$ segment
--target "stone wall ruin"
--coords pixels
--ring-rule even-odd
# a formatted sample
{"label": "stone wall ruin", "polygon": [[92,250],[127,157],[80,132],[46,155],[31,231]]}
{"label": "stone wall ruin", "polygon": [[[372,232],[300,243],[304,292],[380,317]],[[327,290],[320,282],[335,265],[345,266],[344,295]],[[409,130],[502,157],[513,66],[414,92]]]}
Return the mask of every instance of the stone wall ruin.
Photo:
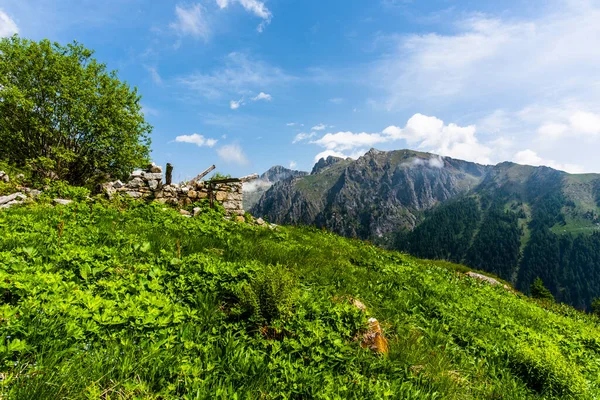
{"label": "stone wall ruin", "polygon": [[199,200],[206,199],[212,204],[216,202],[222,205],[228,215],[233,216],[246,214],[243,208],[243,183],[258,178],[257,173],[243,178],[233,178],[217,180],[201,181],[202,177],[214,169],[214,165],[190,182],[179,184],[169,184],[163,183],[163,168],[152,163],[144,170],[137,170],[132,173],[129,180],[125,183],[119,181],[107,183],[103,187],[106,194],[111,198],[116,195],[126,195],[138,199],[154,200],[163,203],[183,207],[191,204]]}

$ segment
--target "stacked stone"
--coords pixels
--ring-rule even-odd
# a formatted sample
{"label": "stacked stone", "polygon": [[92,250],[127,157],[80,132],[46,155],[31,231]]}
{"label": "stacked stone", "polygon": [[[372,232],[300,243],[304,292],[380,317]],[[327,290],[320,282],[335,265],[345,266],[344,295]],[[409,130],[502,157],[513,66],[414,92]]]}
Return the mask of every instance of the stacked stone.
{"label": "stacked stone", "polygon": [[144,170],[137,170],[131,173],[130,178],[127,183],[123,183],[120,181],[112,182],[105,185],[105,190],[110,198],[116,193],[123,193],[134,198],[147,198],[153,196],[154,192],[158,190],[162,187],[162,180],[163,176],[162,171],[162,167],[156,165],[152,163]]}
{"label": "stacked stone", "polygon": [[108,183],[103,186],[110,199],[116,194],[121,193],[137,199],[155,199],[159,202],[183,207],[203,199],[209,199],[212,193],[212,200],[222,205],[229,216],[243,216],[245,212],[243,208],[243,179],[238,182],[230,182],[211,185],[209,182],[201,181],[190,184],[177,184],[163,185],[163,180],[162,168],[153,163],[144,170],[137,170],[132,173],[127,183],[119,181]]}
{"label": "stacked stone", "polygon": [[[161,190],[155,192],[155,198],[162,203],[184,206],[191,204],[199,200],[208,199],[211,191],[208,183],[201,181],[190,186],[184,185],[181,186],[176,184],[162,186]],[[243,196],[241,182],[230,182],[232,183],[214,184],[212,192],[213,200],[223,205],[228,215],[245,215],[242,204]]]}

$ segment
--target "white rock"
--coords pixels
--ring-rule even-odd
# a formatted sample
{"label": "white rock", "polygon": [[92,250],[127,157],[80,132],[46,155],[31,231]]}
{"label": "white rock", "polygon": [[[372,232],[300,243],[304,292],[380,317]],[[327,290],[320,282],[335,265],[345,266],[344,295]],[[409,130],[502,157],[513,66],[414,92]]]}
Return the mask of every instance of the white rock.
{"label": "white rock", "polygon": [[137,177],[127,183],[127,187],[134,188],[139,188],[145,186],[144,182],[141,178]]}
{"label": "white rock", "polygon": [[159,181],[155,180],[151,180],[149,181],[148,182],[148,186],[151,190],[155,190],[157,189],[159,185]]}
{"label": "white rock", "polygon": [[53,202],[57,204],[63,205],[67,205],[73,202],[72,200],[64,199],[55,198],[54,200],[53,198]]}
{"label": "white rock", "polygon": [[201,212],[201,208],[199,207],[195,207],[193,210],[193,215],[194,217],[198,216]]}
{"label": "white rock", "polygon": [[13,206],[14,205],[23,204],[22,201],[21,201],[14,200],[7,203],[0,205],[0,209],[9,208]]}
{"label": "white rock", "polygon": [[142,197],[142,193],[135,191],[129,191],[125,193],[131,197],[137,199],[141,197]]}
{"label": "white rock", "polygon": [[152,173],[144,172],[142,175],[143,178],[147,180],[162,180],[162,173]]}
{"label": "white rock", "polygon": [[24,194],[20,192],[17,192],[7,196],[0,196],[0,205],[6,204],[13,201],[25,200],[28,197],[24,195]]}
{"label": "white rock", "polygon": [[125,185],[119,180],[115,181],[117,182],[112,183],[112,187],[117,188],[115,189],[121,188]]}

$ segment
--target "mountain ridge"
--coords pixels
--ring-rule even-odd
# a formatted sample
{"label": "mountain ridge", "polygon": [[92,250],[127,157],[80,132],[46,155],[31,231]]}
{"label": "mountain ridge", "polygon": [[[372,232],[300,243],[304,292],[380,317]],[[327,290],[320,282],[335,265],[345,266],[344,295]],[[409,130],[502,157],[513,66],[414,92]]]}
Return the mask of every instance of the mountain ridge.
{"label": "mountain ridge", "polygon": [[[386,152],[372,149],[357,160],[328,158],[319,160],[310,175],[295,177],[272,186],[250,210],[252,214],[280,224],[313,225],[349,237],[371,240],[383,247],[407,251],[424,258],[439,258],[461,263],[497,274],[525,292],[537,276],[542,277],[557,298],[581,308],[588,308],[594,296],[600,296],[600,289],[595,289],[587,279],[600,284],[600,245],[600,174],[572,174],[546,167],[538,167],[505,162],[494,165],[485,165],[406,149]],[[579,257],[571,249],[575,243],[584,247],[583,252],[590,261],[584,265],[568,259]]]}

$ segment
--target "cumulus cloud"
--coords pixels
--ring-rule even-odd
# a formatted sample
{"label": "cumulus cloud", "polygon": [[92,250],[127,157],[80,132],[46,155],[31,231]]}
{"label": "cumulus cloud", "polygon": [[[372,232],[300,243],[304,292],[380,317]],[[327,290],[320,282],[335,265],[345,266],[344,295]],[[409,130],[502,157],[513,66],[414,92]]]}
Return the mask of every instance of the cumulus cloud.
{"label": "cumulus cloud", "polygon": [[170,27],[182,36],[190,36],[208,41],[210,37],[211,32],[206,11],[202,5],[198,3],[199,4],[187,5],[177,5],[175,9],[176,21],[170,24]]}
{"label": "cumulus cloud", "polygon": [[248,164],[248,160],[241,147],[236,143],[223,146],[217,149],[217,153],[221,159],[227,163],[231,163],[240,165],[244,165]]}
{"label": "cumulus cloud", "polygon": [[175,140],[176,142],[185,143],[195,144],[199,147],[207,146],[208,147],[213,147],[218,141],[210,138],[206,138],[202,135],[195,133],[191,135],[185,135],[177,136]]}
{"label": "cumulus cloud", "polygon": [[513,161],[519,164],[535,166],[547,166],[559,170],[565,171],[571,173],[582,173],[584,170],[582,166],[571,164],[564,164],[558,163],[553,160],[546,160],[541,157],[535,152],[529,149],[527,149],[514,154]]}
{"label": "cumulus cloud", "polygon": [[312,133],[298,133],[295,137],[292,143],[295,144],[299,142],[307,140],[316,136],[316,133],[314,132],[310,132]]}
{"label": "cumulus cloud", "polygon": [[255,101],[259,101],[262,100],[266,101],[270,101],[272,100],[272,96],[269,94],[262,92],[261,92],[251,100]]}
{"label": "cumulus cloud", "polygon": [[289,122],[291,123],[287,123],[286,126],[290,127],[297,126],[305,126],[302,124],[294,122]]}
{"label": "cumulus cloud", "polygon": [[327,129],[327,125],[321,123],[313,127],[312,128],[313,131],[321,131]]}
{"label": "cumulus cloud", "polygon": [[290,169],[294,169],[298,166],[297,165],[296,161],[290,161],[289,166]]}
{"label": "cumulus cloud", "polygon": [[5,13],[1,8],[0,10],[0,37],[8,37],[13,35],[19,33],[19,30],[17,25],[12,18]]}
{"label": "cumulus cloud", "polygon": [[359,148],[370,147],[380,144],[404,140],[410,145],[423,150],[433,152],[440,155],[463,159],[485,164],[491,164],[492,149],[488,146],[479,142],[476,136],[476,126],[463,127],[452,123],[446,125],[443,121],[437,118],[420,114],[416,114],[409,119],[404,127],[392,126],[387,127],[380,133],[361,133],[345,132],[329,133],[318,139],[310,142],[316,144],[328,150],[343,154],[348,151],[352,152]]}

